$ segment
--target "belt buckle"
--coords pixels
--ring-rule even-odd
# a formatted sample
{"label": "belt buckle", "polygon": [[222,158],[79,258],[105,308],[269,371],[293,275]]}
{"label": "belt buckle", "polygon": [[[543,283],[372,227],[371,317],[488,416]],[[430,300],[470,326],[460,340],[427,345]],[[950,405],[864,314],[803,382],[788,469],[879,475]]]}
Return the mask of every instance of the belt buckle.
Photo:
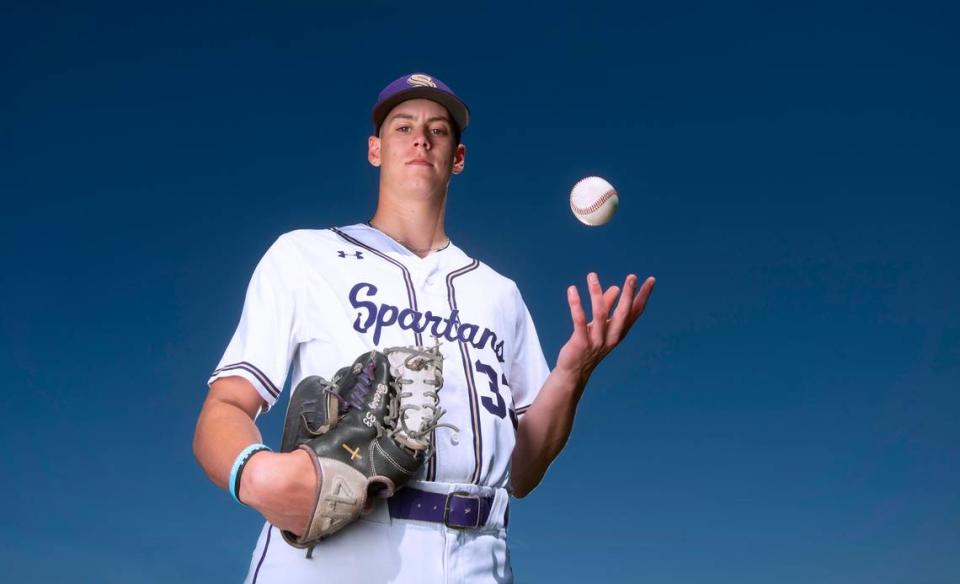
{"label": "belt buckle", "polygon": [[[446,498],[443,517],[443,524],[447,527],[459,529],[478,528],[480,525],[480,511],[481,497],[478,495],[472,495],[468,492],[458,491],[448,494]],[[451,501],[453,497],[459,497],[476,501],[476,513],[474,525],[451,525],[449,521],[449,517],[451,509]]]}

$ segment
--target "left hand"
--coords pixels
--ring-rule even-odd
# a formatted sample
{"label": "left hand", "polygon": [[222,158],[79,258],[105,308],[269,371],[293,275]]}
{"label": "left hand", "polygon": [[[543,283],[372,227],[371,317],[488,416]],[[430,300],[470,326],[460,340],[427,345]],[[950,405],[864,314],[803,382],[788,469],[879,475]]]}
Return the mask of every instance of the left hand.
{"label": "left hand", "polygon": [[[584,384],[601,360],[621,342],[631,327],[643,312],[655,283],[655,278],[648,277],[637,292],[637,275],[628,274],[622,289],[614,285],[603,291],[596,272],[587,275],[587,286],[590,297],[593,320],[588,324],[576,285],[569,286],[567,293],[574,329],[570,338],[559,352],[556,368],[564,372],[575,376]],[[616,308],[610,313],[616,300]]]}

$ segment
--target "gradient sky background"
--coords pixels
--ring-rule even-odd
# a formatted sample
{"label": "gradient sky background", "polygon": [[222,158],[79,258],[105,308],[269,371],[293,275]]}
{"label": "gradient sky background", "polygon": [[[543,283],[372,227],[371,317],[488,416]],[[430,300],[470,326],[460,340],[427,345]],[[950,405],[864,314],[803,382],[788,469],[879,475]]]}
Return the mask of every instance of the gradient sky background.
{"label": "gradient sky background", "polygon": [[[512,506],[512,559],[519,582],[794,583],[951,583],[960,581],[960,175],[960,34],[955,3],[712,3],[436,5],[365,2],[352,9],[318,2],[235,4],[5,2],[0,10],[0,274],[4,530],[0,530],[0,581],[239,582],[246,571],[261,520],[210,483],[192,457],[191,442],[207,379],[237,324],[247,282],[261,254],[283,231],[366,221],[375,204],[377,175],[365,159],[369,109],[383,85],[408,71],[426,70],[450,84],[473,109],[466,171],[451,187],[448,224],[454,242],[519,283],[551,363],[570,330],[564,287],[596,269],[607,284],[631,271],[659,278],[648,312],[597,372],[581,405],[571,442],[536,493]],[[591,229],[574,221],[566,199],[571,184],[590,173],[607,177],[622,192],[622,209],[610,225]],[[282,407],[260,419],[267,443],[278,445]]]}

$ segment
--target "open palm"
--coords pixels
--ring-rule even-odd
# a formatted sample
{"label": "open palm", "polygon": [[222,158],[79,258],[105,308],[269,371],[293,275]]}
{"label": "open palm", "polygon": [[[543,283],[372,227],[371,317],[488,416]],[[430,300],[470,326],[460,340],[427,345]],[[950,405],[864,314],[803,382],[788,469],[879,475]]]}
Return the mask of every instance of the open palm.
{"label": "open palm", "polygon": [[620,343],[644,310],[655,283],[655,278],[649,276],[637,291],[638,277],[632,274],[628,275],[622,288],[614,285],[603,291],[596,272],[587,275],[587,287],[590,299],[592,318],[589,324],[576,286],[571,285],[567,292],[573,327],[573,334],[560,350],[556,368],[575,374],[585,381],[602,359]]}

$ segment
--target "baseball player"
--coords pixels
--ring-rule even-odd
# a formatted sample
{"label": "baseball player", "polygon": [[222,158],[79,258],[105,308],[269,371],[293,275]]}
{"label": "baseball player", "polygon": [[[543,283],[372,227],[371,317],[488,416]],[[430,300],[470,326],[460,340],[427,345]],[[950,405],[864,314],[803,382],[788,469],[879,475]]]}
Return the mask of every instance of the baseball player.
{"label": "baseball player", "polygon": [[[444,212],[451,177],[465,170],[466,147],[459,140],[469,121],[469,108],[443,82],[422,72],[398,78],[381,92],[372,113],[374,133],[368,140],[368,161],[379,170],[379,200],[369,222],[318,230],[297,230],[280,236],[261,259],[250,282],[239,324],[209,382],[209,391],[197,425],[193,452],[211,480],[266,518],[250,562],[247,583],[354,582],[512,582],[506,537],[510,497],[526,497],[539,483],[569,436],[577,404],[594,367],[619,343],[642,312],[655,282],[628,275],[623,285],[603,290],[595,273],[587,276],[591,316],[589,321],[575,285],[566,291],[574,330],[550,370],[543,354],[534,324],[515,284],[452,243],[445,233]],[[332,391],[343,400],[343,374],[355,357],[398,346],[437,348],[442,358],[441,423],[431,427],[431,448],[404,487],[366,499],[362,513],[353,513],[311,546],[298,545],[318,516],[324,489],[335,489],[330,509],[343,500],[342,477],[317,465],[320,448],[274,452],[265,446],[254,420],[275,404],[289,376],[295,395],[311,379],[342,379]],[[328,451],[350,465],[361,453],[345,441]],[[372,364],[356,361],[353,373]]]}

